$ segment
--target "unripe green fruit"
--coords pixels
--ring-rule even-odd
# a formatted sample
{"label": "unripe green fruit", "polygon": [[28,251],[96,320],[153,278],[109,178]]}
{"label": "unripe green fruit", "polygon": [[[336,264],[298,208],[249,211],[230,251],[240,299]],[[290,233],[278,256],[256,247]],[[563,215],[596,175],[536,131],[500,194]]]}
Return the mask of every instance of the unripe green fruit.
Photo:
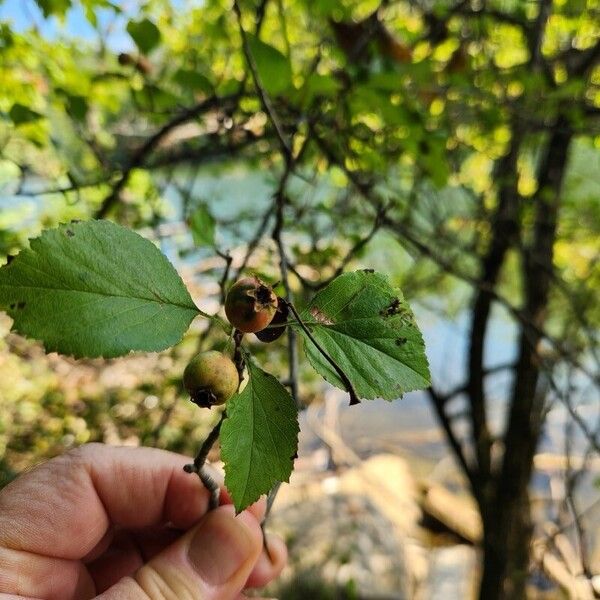
{"label": "unripe green fruit", "polygon": [[256,333],[269,325],[275,314],[278,304],[278,299],[271,287],[255,276],[241,278],[230,288],[225,301],[225,312],[230,323],[237,329],[245,333]]}
{"label": "unripe green fruit", "polygon": [[197,355],[189,362],[184,371],[183,378],[184,387],[190,395],[192,401],[200,407],[209,407],[223,404],[236,393],[239,385],[239,376],[234,362],[227,356],[217,351],[207,351]]}

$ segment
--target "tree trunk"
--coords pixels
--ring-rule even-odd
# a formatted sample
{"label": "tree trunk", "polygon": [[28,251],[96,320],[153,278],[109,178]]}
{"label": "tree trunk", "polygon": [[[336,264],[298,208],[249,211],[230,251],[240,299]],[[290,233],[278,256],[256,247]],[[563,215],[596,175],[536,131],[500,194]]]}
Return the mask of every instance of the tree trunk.
{"label": "tree trunk", "polygon": [[492,235],[489,248],[482,262],[481,284],[475,296],[471,312],[472,316],[468,361],[469,376],[467,390],[469,397],[473,440],[477,459],[476,485],[473,492],[480,505],[486,503],[490,471],[490,453],[491,441],[487,425],[484,389],[484,371],[483,358],[486,333],[493,295],[489,292],[495,286],[506,255],[518,231],[519,209],[517,186],[517,164],[523,132],[514,127],[509,151],[499,163],[495,176],[499,181],[498,204],[492,219]]}
{"label": "tree trunk", "polygon": [[553,272],[553,248],[555,240],[561,189],[572,133],[565,118],[559,118],[552,131],[538,173],[539,188],[535,198],[535,219],[532,243],[524,254],[522,268],[525,296],[524,314],[526,321],[521,328],[518,357],[510,403],[508,423],[504,439],[504,455],[501,469],[494,479],[491,493],[482,511],[484,527],[484,564],[479,596],[480,600],[517,600],[524,598],[529,568],[529,547],[532,533],[528,491],[534,456],[541,429],[544,404],[542,396],[537,393],[540,365],[537,349],[540,338],[538,331],[543,327]]}
{"label": "tree trunk", "polygon": [[526,490],[522,496],[513,500],[502,511],[498,505],[495,510],[491,505],[483,521],[484,527],[484,539],[483,543],[484,563],[479,596],[480,600],[517,600],[525,597],[524,592],[528,574],[529,552],[529,541],[531,537],[532,529],[530,518],[530,508],[528,495]]}

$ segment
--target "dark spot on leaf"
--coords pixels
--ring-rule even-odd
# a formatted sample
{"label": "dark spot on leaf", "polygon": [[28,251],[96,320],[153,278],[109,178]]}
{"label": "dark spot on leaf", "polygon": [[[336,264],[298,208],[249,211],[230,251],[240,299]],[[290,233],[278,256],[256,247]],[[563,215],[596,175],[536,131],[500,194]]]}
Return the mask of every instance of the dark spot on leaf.
{"label": "dark spot on leaf", "polygon": [[76,224],[83,222],[79,219],[73,219],[72,218],[71,223]]}
{"label": "dark spot on leaf", "polygon": [[21,301],[17,303],[17,309],[21,309],[25,308],[26,304],[25,301]]}
{"label": "dark spot on leaf", "polygon": [[323,313],[316,307],[312,307],[310,310],[311,315],[319,322],[326,325],[333,325],[334,323],[332,320]]}
{"label": "dark spot on leaf", "polygon": [[395,298],[388,307],[380,311],[380,316],[385,317],[393,316],[402,312],[402,308],[400,300],[397,298]]}
{"label": "dark spot on leaf", "polygon": [[407,339],[403,337],[400,337],[395,340],[395,344],[398,346],[402,346],[407,343]]}
{"label": "dark spot on leaf", "polygon": [[371,274],[375,273],[375,270],[371,268],[367,268],[360,270],[364,273]]}
{"label": "dark spot on leaf", "polygon": [[8,265],[14,260],[15,256],[13,255],[7,255],[7,260],[6,265]]}
{"label": "dark spot on leaf", "polygon": [[69,237],[73,237],[75,235],[73,231],[69,229],[66,230],[66,235]]}

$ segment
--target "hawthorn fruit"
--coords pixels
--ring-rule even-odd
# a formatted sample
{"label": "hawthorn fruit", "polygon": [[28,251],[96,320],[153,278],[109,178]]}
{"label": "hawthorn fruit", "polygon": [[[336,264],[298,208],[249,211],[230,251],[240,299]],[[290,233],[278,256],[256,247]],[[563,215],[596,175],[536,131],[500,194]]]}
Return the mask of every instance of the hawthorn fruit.
{"label": "hawthorn fruit", "polygon": [[239,384],[239,376],[234,362],[226,355],[217,351],[206,351],[194,356],[185,368],[183,375],[183,383],[193,402],[199,406],[205,408],[217,405],[221,405],[237,392]]}
{"label": "hawthorn fruit", "polygon": [[[262,342],[267,343],[273,342],[284,334],[286,327],[285,323],[287,322],[289,311],[288,305],[282,299],[278,297],[278,305],[275,314],[268,327],[255,333],[256,337]],[[281,325],[277,327],[273,327],[276,325]]]}
{"label": "hawthorn fruit", "polygon": [[225,301],[225,313],[230,323],[238,330],[245,333],[255,333],[262,330],[270,324],[274,317],[278,306],[278,299],[271,287],[255,276],[250,276],[241,279],[234,283],[228,292]]}

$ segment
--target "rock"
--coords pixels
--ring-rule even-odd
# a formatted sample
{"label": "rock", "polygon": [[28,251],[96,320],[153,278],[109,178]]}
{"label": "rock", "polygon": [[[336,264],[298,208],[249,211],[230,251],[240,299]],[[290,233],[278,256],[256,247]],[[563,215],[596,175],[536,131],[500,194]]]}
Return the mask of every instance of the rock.
{"label": "rock", "polygon": [[423,511],[427,516],[431,517],[465,540],[474,544],[479,543],[482,538],[482,528],[480,516],[473,503],[467,498],[454,494],[442,486],[435,484],[425,488],[421,503]]}
{"label": "rock", "polygon": [[324,587],[343,590],[352,588],[360,598],[371,599],[408,600],[412,598],[409,592],[409,578],[402,544],[395,535],[395,527],[365,495],[351,496],[335,491],[297,504],[289,504],[275,511],[268,527],[284,536],[290,552],[290,564],[283,573],[282,580],[277,588],[270,588],[268,593],[281,597],[291,597],[282,593],[281,589],[290,589],[298,579],[309,580]]}
{"label": "rock", "polygon": [[474,598],[475,584],[473,575],[476,571],[476,551],[472,547],[465,545],[447,547],[431,549],[429,553],[430,562],[429,567],[429,575],[427,581],[427,588],[422,597],[433,600],[442,599],[459,599]]}

